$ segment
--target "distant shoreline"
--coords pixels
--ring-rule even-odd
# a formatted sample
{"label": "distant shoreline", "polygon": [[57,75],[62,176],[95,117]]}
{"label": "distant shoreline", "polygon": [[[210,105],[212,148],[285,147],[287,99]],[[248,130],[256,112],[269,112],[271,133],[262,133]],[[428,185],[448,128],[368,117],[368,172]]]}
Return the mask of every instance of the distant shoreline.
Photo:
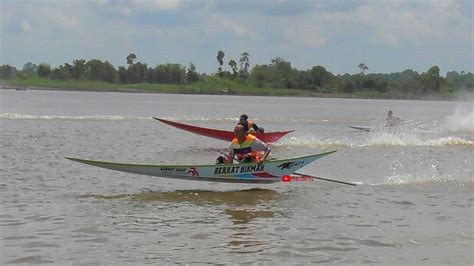
{"label": "distant shoreline", "polygon": [[202,86],[198,90],[194,86],[186,85],[162,84],[110,84],[102,82],[86,82],[78,81],[64,85],[62,81],[53,81],[52,87],[45,84],[24,84],[14,85],[7,82],[0,83],[0,89],[8,89],[21,91],[30,90],[72,91],[109,92],[136,93],[174,94],[201,95],[254,96],[294,97],[334,98],[349,99],[375,99],[408,100],[423,100],[446,101],[452,101],[457,100],[455,95],[441,95],[418,97],[410,97],[406,95],[398,95],[395,97],[390,97],[390,95],[377,95],[367,92],[345,93],[335,93],[327,94],[295,89],[290,90],[286,89],[271,89],[271,91],[265,89],[248,92],[237,89],[227,89],[205,88],[207,86]]}

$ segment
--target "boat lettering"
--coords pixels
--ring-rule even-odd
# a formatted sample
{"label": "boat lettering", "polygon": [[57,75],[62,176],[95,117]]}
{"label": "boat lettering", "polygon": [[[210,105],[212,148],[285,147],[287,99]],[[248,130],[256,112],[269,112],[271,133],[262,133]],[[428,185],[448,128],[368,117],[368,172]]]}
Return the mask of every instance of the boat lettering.
{"label": "boat lettering", "polygon": [[186,168],[182,168],[170,167],[161,167],[160,170],[161,171],[169,173],[173,172],[180,173],[184,173],[186,172]]}
{"label": "boat lettering", "polygon": [[226,174],[237,173],[239,170],[240,166],[228,166],[224,167],[216,167],[214,171],[215,176],[216,175],[221,174]]}
{"label": "boat lettering", "polygon": [[240,170],[240,173],[249,172],[257,172],[264,171],[264,164],[255,164],[257,165],[246,166],[242,166]]}

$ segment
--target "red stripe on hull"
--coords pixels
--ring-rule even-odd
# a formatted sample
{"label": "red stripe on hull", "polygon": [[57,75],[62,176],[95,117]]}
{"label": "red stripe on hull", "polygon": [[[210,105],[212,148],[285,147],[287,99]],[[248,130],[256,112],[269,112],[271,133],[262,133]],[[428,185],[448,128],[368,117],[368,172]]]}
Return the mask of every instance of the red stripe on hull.
{"label": "red stripe on hull", "polygon": [[251,174],[254,176],[264,178],[273,178],[278,176],[275,176],[265,172],[266,173],[257,173]]}

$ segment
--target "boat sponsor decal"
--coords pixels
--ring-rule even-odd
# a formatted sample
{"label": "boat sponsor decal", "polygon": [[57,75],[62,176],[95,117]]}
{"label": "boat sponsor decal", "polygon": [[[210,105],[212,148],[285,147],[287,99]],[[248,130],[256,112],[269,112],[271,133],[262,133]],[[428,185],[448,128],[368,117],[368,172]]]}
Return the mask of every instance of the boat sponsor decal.
{"label": "boat sponsor decal", "polygon": [[286,169],[290,169],[297,166],[305,164],[304,163],[304,161],[299,161],[295,162],[286,162],[279,165],[277,167],[281,169],[282,170]]}
{"label": "boat sponsor decal", "polygon": [[196,168],[195,167],[191,167],[190,169],[189,167],[188,174],[191,175],[192,177],[196,176],[199,176],[199,174]]}
{"label": "boat sponsor decal", "polygon": [[214,175],[228,174],[243,173],[256,172],[260,172],[264,171],[266,165],[262,164],[253,164],[255,165],[243,166],[228,166],[218,167],[214,168]]}
{"label": "boat sponsor decal", "polygon": [[281,181],[284,182],[302,181],[314,181],[314,178],[311,176],[296,176],[286,175],[281,177]]}
{"label": "boat sponsor decal", "polygon": [[160,171],[164,174],[171,174],[182,175],[186,173],[186,168],[180,167],[160,167]]}

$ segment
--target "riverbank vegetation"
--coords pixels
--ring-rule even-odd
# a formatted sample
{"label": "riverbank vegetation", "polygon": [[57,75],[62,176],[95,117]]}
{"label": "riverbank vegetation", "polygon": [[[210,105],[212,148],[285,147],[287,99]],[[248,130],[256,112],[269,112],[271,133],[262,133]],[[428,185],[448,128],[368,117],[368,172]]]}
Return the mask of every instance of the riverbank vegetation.
{"label": "riverbank vegetation", "polygon": [[217,51],[217,72],[213,74],[198,73],[195,65],[191,63],[187,66],[176,64],[161,64],[153,67],[138,61],[136,54],[129,54],[125,59],[126,65],[116,68],[107,61],[78,59],[55,68],[46,63],[34,64],[28,63],[20,70],[8,65],[0,65],[0,79],[2,79],[2,87],[29,87],[57,89],[142,92],[209,94],[218,94],[296,96],[340,97],[416,99],[429,97],[439,99],[450,99],[465,91],[474,92],[474,73],[450,71],[444,76],[440,75],[440,68],[434,65],[422,73],[409,69],[394,73],[366,73],[370,68],[362,62],[356,67],[361,71],[357,74],[333,74],[322,66],[314,66],[310,69],[300,70],[292,67],[291,63],[279,57],[272,58],[271,63],[250,67],[250,55],[245,51],[238,60],[231,59],[226,60],[224,51]]}

